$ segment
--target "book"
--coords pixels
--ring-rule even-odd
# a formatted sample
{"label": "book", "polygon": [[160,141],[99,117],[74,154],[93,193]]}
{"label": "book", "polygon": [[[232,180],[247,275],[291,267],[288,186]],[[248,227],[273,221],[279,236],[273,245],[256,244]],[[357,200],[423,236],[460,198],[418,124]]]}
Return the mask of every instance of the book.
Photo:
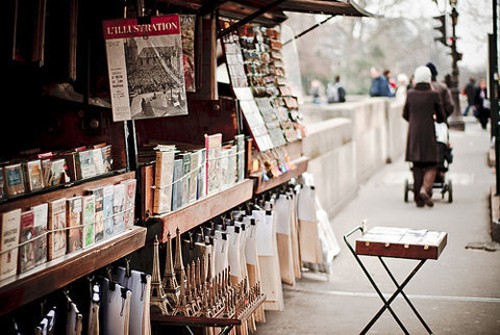
{"label": "book", "polygon": [[183,166],[183,158],[176,158],[173,162],[173,175],[172,198],[172,203],[171,207],[172,211],[173,211],[181,207],[182,203],[182,186]]}
{"label": "book", "polygon": [[220,185],[220,189],[224,189],[228,187],[229,171],[229,149],[227,148],[222,148],[220,154],[219,163],[221,174]]}
{"label": "book", "polygon": [[197,151],[197,164],[198,168],[197,179],[197,199],[199,199],[205,196],[206,194],[206,152],[204,148]]}
{"label": "book", "polygon": [[237,134],[239,135],[235,135],[235,141],[237,149],[237,181],[242,181],[245,177],[245,141],[244,134]]}
{"label": "book", "polygon": [[219,191],[221,187],[221,176],[220,159],[222,143],[222,133],[215,133],[217,134],[205,135],[206,172],[206,184],[205,188],[206,190],[206,194],[211,194]]}
{"label": "book", "polygon": [[16,164],[10,164],[3,167],[5,188],[8,196],[13,196],[25,193],[26,189],[25,185],[23,168],[21,163],[14,163]]}
{"label": "book", "polygon": [[137,18],[108,20],[103,21],[103,26],[112,110],[113,121],[152,118],[187,114],[186,89],[185,84],[180,20],[177,14],[150,17],[147,23],[139,22]]}
{"label": "book", "polygon": [[48,237],[47,233],[48,225],[48,203],[42,203],[31,207],[34,213],[34,239],[35,259],[34,263],[35,267],[41,265],[47,261],[48,251]]}
{"label": "book", "polygon": [[106,172],[103,155],[102,148],[95,148],[90,150],[92,152],[94,165],[95,167],[95,171],[96,175],[101,175],[105,173]]}
{"label": "book", "polygon": [[198,154],[199,149],[191,152],[191,157],[190,159],[191,163],[189,177],[188,203],[190,203],[196,200],[197,198],[198,173],[199,169]]}
{"label": "book", "polygon": [[97,168],[95,162],[95,158],[94,149],[90,149],[86,150],[80,151],[75,155],[77,156],[76,163],[76,169],[77,179],[82,179],[91,178],[97,176]]}
{"label": "book", "polygon": [[87,248],[95,243],[95,198],[94,194],[87,194],[82,196],[82,211],[83,237],[83,241],[82,248]]}
{"label": "book", "polygon": [[155,186],[153,198],[153,213],[162,213],[171,211],[172,195],[173,168],[174,156],[174,149],[172,148],[171,150],[157,151],[155,155]]}
{"label": "book", "polygon": [[48,259],[49,261],[65,255],[67,251],[67,233],[66,229],[67,225],[66,214],[66,197],[49,202],[48,212],[49,210],[48,223]]}
{"label": "book", "polygon": [[191,173],[191,153],[189,152],[184,152],[179,155],[182,159],[182,181],[181,179],[182,195],[180,204],[180,208],[181,207],[185,205],[189,202],[190,181]]}
{"label": "book", "polygon": [[67,224],[68,232],[67,236],[68,240],[68,248],[67,252],[70,253],[82,249],[83,243],[82,213],[83,211],[82,196],[75,196],[73,197],[67,198]]}
{"label": "book", "polygon": [[236,145],[231,145],[229,149],[228,150],[228,167],[226,183],[227,187],[229,187],[235,184],[237,180],[237,149]]}
{"label": "book", "polygon": [[17,247],[20,234],[21,209],[16,209],[2,213],[1,220],[0,259],[0,281],[4,279],[9,278],[15,275],[17,271],[18,251]]}
{"label": "book", "polygon": [[52,159],[42,159],[42,168],[44,176],[44,181],[46,186],[54,186],[63,184],[69,180],[66,173],[66,160],[63,158],[56,158]]}
{"label": "book", "polygon": [[128,179],[121,182],[125,185],[124,211],[124,215],[125,229],[132,228],[134,224],[135,214],[135,202],[137,179]]}
{"label": "book", "polygon": [[45,185],[43,176],[41,160],[37,158],[36,160],[32,160],[25,163],[25,173],[27,181],[28,190],[32,192],[43,188]]}
{"label": "book", "polygon": [[98,242],[104,239],[104,224],[103,201],[103,187],[97,187],[87,191],[87,194],[93,194],[94,196],[95,209],[94,230],[95,238],[95,242]]}
{"label": "book", "polygon": [[112,184],[110,184],[103,187],[103,205],[104,227],[104,240],[112,236],[114,232],[113,211],[113,204],[114,188]]}
{"label": "book", "polygon": [[114,234],[120,233],[125,230],[124,212],[125,200],[125,184],[119,183],[114,185],[113,203],[114,223]]}
{"label": "book", "polygon": [[34,268],[35,256],[33,239],[34,237],[34,214],[33,210],[27,210],[21,212],[20,223],[19,252],[18,273],[23,273],[33,268]]}
{"label": "book", "polygon": [[112,172],[113,170],[113,163],[112,150],[112,146],[113,145],[109,144],[100,148],[101,150],[103,163],[104,169],[104,173]]}

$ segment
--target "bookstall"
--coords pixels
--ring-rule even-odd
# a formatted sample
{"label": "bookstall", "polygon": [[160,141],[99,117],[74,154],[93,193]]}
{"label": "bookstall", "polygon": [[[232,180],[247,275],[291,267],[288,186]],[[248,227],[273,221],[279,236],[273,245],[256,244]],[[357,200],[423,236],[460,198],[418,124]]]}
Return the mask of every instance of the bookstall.
{"label": "bookstall", "polygon": [[[265,322],[265,309],[283,310],[282,282],[292,284],[300,275],[300,253],[298,249],[296,207],[297,178],[307,170],[308,159],[302,153],[302,139],[307,136],[296,97],[287,83],[279,24],[286,20],[286,11],[355,16],[367,15],[352,1],[207,1],[121,1],[9,0],[6,6],[8,36],[1,63],[9,82],[3,96],[16,106],[1,121],[0,184],[1,239],[0,244],[0,325],[10,333],[40,331],[73,334],[110,333],[115,330],[144,335],[166,327],[202,328],[207,332],[230,333],[235,326],[240,334],[255,330],[258,322]],[[228,82],[217,81],[219,71],[226,73]]]}

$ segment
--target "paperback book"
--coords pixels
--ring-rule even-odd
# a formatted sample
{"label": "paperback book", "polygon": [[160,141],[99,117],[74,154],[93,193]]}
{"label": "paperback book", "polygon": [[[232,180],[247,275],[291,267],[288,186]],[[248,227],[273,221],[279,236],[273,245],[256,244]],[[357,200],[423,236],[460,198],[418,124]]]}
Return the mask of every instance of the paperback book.
{"label": "paperback book", "polygon": [[87,248],[95,243],[95,198],[93,194],[82,195],[82,211],[83,211],[82,215],[83,235],[83,243],[82,247]]}
{"label": "paperback book", "polygon": [[104,223],[103,200],[103,187],[98,187],[93,189],[92,189],[87,192],[89,194],[93,194],[94,196],[95,209],[94,230],[95,238],[95,242],[98,242],[104,239]]}
{"label": "paperback book", "polygon": [[25,193],[26,189],[24,179],[24,175],[21,162],[15,164],[11,164],[3,166],[5,189],[6,187],[6,192],[9,196],[13,196]]}
{"label": "paperback book", "polygon": [[68,253],[70,253],[82,249],[83,241],[82,212],[83,212],[82,205],[82,196],[76,196],[67,199],[67,208],[68,246]]}
{"label": "paperback book", "polygon": [[125,217],[124,219],[125,199],[126,195],[125,194],[126,190],[125,189],[125,184],[121,183],[117,183],[119,184],[114,184],[113,206],[114,220],[114,234],[122,233],[125,229]]}
{"label": "paperback book", "polygon": [[45,185],[43,176],[41,160],[38,159],[36,160],[29,161],[25,163],[25,171],[26,173],[28,190],[32,192],[43,188]]}
{"label": "paperback book", "polygon": [[112,236],[114,232],[113,211],[113,204],[114,188],[112,184],[103,187],[103,205],[104,227],[104,240]]}
{"label": "paperback book", "polygon": [[48,251],[48,237],[47,233],[48,225],[48,203],[42,203],[31,207],[34,213],[34,240],[35,258],[34,263],[35,267],[41,265],[47,261]]}
{"label": "paperback book", "polygon": [[17,209],[2,213],[1,218],[0,260],[0,281],[4,279],[9,278],[17,274],[17,264],[19,251],[17,246],[18,244],[20,233],[21,209]]}
{"label": "paperback book", "polygon": [[23,273],[33,268],[34,268],[35,257],[33,240],[34,236],[34,214],[33,210],[21,211],[20,225],[19,252],[19,256],[18,273]]}
{"label": "paperback book", "polygon": [[49,232],[48,239],[48,259],[49,261],[60,257],[66,254],[67,248],[66,216],[67,212],[66,207],[66,198],[62,198],[49,202],[49,213],[48,228]]}
{"label": "paperback book", "polygon": [[135,179],[128,179],[121,182],[125,185],[124,211],[124,223],[125,229],[132,228],[134,224],[135,210],[135,200],[137,180]]}
{"label": "paperback book", "polygon": [[217,134],[205,135],[205,142],[206,164],[206,186],[205,186],[207,194],[211,194],[219,191],[221,187],[222,172],[221,167],[220,161],[222,148],[222,133],[215,133]]}
{"label": "paperback book", "polygon": [[162,213],[171,211],[172,195],[173,170],[174,154],[175,147],[171,147],[164,150],[160,150],[156,152],[155,167],[155,186],[153,200],[153,213]]}
{"label": "paperback book", "polygon": [[104,35],[112,106],[113,121],[163,117],[177,115],[184,115],[188,113],[187,107],[180,19],[178,14],[150,17],[150,22],[142,24],[135,18],[128,19],[108,20],[103,22]]}

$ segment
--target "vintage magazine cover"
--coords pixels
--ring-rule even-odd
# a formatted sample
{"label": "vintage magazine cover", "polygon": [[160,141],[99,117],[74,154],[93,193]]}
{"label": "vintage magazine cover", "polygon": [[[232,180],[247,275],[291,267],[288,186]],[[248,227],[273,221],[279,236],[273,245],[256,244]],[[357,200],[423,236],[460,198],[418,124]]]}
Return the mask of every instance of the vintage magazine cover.
{"label": "vintage magazine cover", "polygon": [[112,106],[113,120],[118,121],[133,119],[153,118],[187,114],[187,107],[183,60],[181,29],[179,15],[168,15],[164,16],[151,17],[149,23],[142,24],[136,19],[107,20],[103,23]]}
{"label": "vintage magazine cover", "polygon": [[68,238],[68,253],[70,253],[82,249],[83,238],[82,219],[82,196],[75,196],[67,199],[67,216]]}
{"label": "vintage magazine cover", "polygon": [[67,230],[66,232],[67,223],[66,198],[63,198],[49,202],[49,212],[48,227],[49,231],[48,240],[48,260],[52,260],[65,255],[67,251]]}
{"label": "vintage magazine cover", "polygon": [[17,271],[18,252],[19,248],[17,247],[20,235],[21,209],[15,209],[10,211],[2,213],[0,217],[0,231],[1,235],[0,242],[0,281],[2,280],[16,275]]}

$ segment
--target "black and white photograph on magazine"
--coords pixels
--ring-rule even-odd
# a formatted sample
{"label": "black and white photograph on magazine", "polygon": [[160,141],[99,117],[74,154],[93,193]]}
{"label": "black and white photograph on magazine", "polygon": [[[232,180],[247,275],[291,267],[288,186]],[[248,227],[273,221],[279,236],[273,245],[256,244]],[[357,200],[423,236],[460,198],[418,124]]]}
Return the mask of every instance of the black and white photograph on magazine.
{"label": "black and white photograph on magazine", "polygon": [[104,32],[105,36],[113,116],[114,121],[137,119],[155,118],[188,114],[186,96],[183,61],[181,31],[178,14],[166,16],[152,17],[150,23],[141,24],[135,19],[112,20],[104,22]]}

